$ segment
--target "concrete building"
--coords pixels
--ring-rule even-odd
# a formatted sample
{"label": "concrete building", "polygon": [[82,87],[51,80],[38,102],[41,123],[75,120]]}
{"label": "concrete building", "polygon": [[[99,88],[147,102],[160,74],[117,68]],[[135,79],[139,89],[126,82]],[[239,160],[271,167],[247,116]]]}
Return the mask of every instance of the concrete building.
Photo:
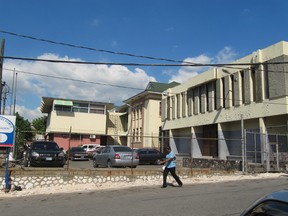
{"label": "concrete building", "polygon": [[128,108],[127,145],[133,148],[140,148],[147,147],[160,148],[161,141],[159,138],[159,133],[161,130],[162,123],[161,123],[162,101],[161,103],[162,96],[162,92],[166,91],[169,88],[179,85],[180,84],[176,82],[168,83],[149,82],[145,90],[134,96],[124,101]]}
{"label": "concrete building", "polygon": [[83,144],[90,143],[105,145],[107,144],[107,127],[106,129],[107,121],[107,111],[113,108],[114,105],[112,103],[108,103],[70,99],[42,97],[42,102],[41,113],[47,113],[48,117],[46,130],[47,138],[55,141],[62,147],[67,150],[70,144],[71,147],[76,146]]}
{"label": "concrete building", "polygon": [[[247,151],[250,146],[258,144],[255,148],[261,149],[261,155],[257,154],[253,161],[260,160],[267,160],[271,149],[271,143],[266,135],[275,133],[282,134],[287,134],[288,110],[288,42],[282,41],[266,48],[258,50],[251,54],[234,62],[230,65],[216,67],[202,73],[175,87],[168,89],[166,95],[163,94],[163,101],[165,112],[162,113],[162,121],[163,129],[174,151],[179,154],[190,154],[194,158],[213,158],[225,160],[234,155],[241,155],[243,150]],[[243,131],[252,131],[261,135],[257,137],[257,143],[250,137],[246,136],[244,140]],[[286,139],[286,149],[287,154],[287,136]],[[242,144],[245,141],[245,150]]]}
{"label": "concrete building", "polygon": [[109,145],[123,145],[127,146],[128,128],[128,108],[130,108],[126,105],[124,105],[120,107],[116,107],[111,110],[108,111],[108,116],[107,114],[108,119],[107,124],[107,136],[108,134],[107,143]]}

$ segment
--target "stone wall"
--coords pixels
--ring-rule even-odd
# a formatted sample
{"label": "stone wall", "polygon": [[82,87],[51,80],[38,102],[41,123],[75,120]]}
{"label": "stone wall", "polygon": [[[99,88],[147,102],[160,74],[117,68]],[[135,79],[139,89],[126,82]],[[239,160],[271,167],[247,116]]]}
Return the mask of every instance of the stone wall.
{"label": "stone wall", "polygon": [[[126,182],[136,182],[134,181],[145,183],[152,181],[162,183],[162,174],[161,168],[152,170],[147,170],[116,169],[107,169],[85,170],[74,170],[56,169],[58,168],[50,169],[45,169],[27,168],[26,170],[20,169],[14,169],[10,170],[11,172],[12,185],[20,186],[24,189],[40,187],[48,187],[56,185],[69,185],[86,184],[88,183],[98,185],[102,185],[107,183]],[[193,176],[202,175],[212,175],[222,173],[229,174],[233,174],[233,172],[211,170],[207,169],[196,169],[178,168],[177,173],[181,179],[185,179],[189,178]],[[5,187],[5,170],[0,170],[0,181],[2,189],[6,188]],[[172,176],[168,174],[168,181],[174,180]]]}

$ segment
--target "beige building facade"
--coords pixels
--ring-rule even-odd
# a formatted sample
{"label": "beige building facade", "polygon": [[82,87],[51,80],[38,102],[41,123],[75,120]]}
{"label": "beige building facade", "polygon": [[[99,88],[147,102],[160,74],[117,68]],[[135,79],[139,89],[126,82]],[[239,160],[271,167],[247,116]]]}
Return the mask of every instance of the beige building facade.
{"label": "beige building facade", "polygon": [[67,150],[69,146],[71,147],[89,143],[93,143],[103,145],[107,145],[107,114],[108,110],[112,109],[114,105],[110,103],[97,102],[93,101],[87,101],[71,99],[53,98],[43,97],[41,111],[48,114],[48,116],[46,128],[46,132],[48,139],[56,141],[60,146]]}
{"label": "beige building facade", "polygon": [[[213,68],[194,77],[182,84],[169,89],[163,95],[162,102],[165,106],[162,115],[162,125],[172,148],[179,154],[187,154],[191,155],[195,158],[203,158],[208,157],[226,160],[229,156],[240,155],[243,150],[243,143],[245,140],[245,145],[254,144],[253,140],[243,136],[243,131],[253,131],[260,134],[275,133],[287,134],[288,110],[288,42],[282,41],[266,48],[257,51],[228,65]],[[267,136],[258,136],[259,147],[268,154],[257,155],[258,160],[266,160],[271,147],[267,140]]]}
{"label": "beige building facade", "polygon": [[133,148],[142,148],[147,147],[159,149],[161,148],[161,139],[159,138],[159,134],[161,131],[162,122],[161,122],[162,100],[162,92],[166,90],[171,87],[179,85],[176,81],[168,84],[155,82],[149,82],[145,90],[134,96],[124,101],[125,104],[128,108],[127,112],[128,116],[127,135],[127,145]]}

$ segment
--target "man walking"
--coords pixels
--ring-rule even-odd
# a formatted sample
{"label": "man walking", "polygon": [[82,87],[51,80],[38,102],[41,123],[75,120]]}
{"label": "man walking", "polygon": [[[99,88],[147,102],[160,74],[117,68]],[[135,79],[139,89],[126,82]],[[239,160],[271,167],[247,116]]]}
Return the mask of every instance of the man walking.
{"label": "man walking", "polygon": [[166,188],[167,186],[167,178],[169,171],[173,177],[176,181],[178,183],[179,187],[182,187],[183,184],[178,176],[177,177],[176,170],[176,166],[175,159],[176,161],[175,155],[169,146],[167,146],[166,149],[167,153],[166,158],[165,160],[160,162],[160,164],[165,164],[165,168],[163,174],[163,181],[162,188]]}

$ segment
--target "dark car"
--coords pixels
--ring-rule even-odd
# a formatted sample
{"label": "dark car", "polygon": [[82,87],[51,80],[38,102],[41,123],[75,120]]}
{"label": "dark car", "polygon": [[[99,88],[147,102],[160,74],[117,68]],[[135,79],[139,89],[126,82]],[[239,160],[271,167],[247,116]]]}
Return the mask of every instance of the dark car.
{"label": "dark car", "polygon": [[36,166],[52,166],[63,167],[65,164],[65,156],[63,150],[63,148],[59,148],[58,144],[56,142],[52,141],[34,141],[26,151],[25,155],[24,156],[24,165],[25,167]]}
{"label": "dark car", "polygon": [[67,157],[69,157],[69,159],[73,161],[74,160],[89,160],[89,155],[84,148],[80,147],[74,147],[70,148],[67,152]]}
{"label": "dark car", "polygon": [[133,150],[139,155],[139,164],[159,164],[158,162],[164,158],[165,158],[165,155],[156,149],[150,148],[139,148],[141,149],[137,149]]}
{"label": "dark car", "polygon": [[284,189],[279,191],[273,192],[262,197],[254,202],[251,206],[244,210],[241,214],[241,216],[257,216],[255,215],[264,216],[271,216],[269,215],[278,216],[287,216],[288,214],[288,189]]}

